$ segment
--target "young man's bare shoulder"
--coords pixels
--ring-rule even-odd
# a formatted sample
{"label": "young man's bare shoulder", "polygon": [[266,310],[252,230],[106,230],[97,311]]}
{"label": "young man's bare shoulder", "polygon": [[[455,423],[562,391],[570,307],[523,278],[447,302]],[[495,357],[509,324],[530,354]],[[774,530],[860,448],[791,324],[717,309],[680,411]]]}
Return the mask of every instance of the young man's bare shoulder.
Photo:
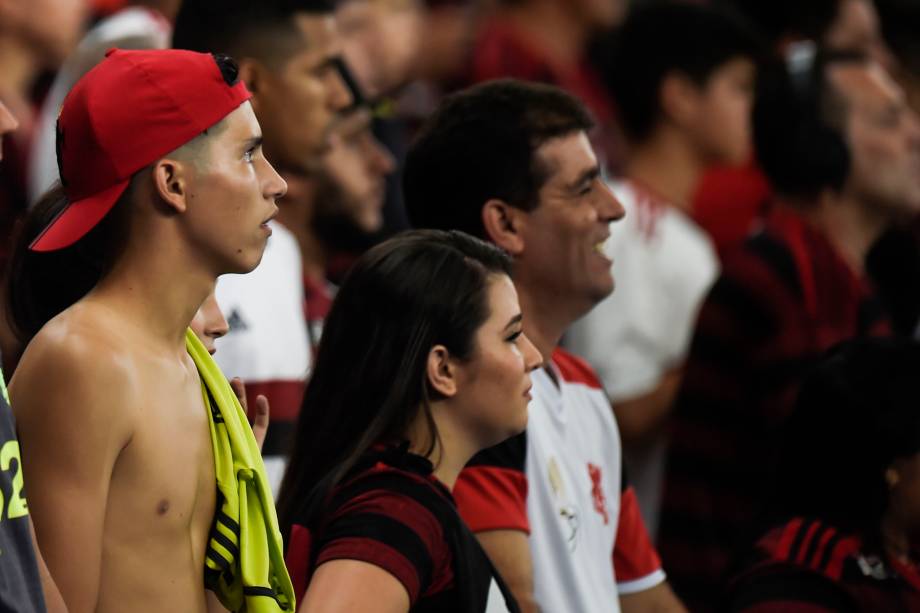
{"label": "young man's bare shoulder", "polygon": [[113,328],[106,325],[94,311],[77,306],[67,310],[46,324],[29,344],[20,361],[10,386],[14,402],[14,411],[24,407],[41,411],[41,405],[47,405],[47,410],[61,402],[66,402],[82,411],[97,410],[106,412],[111,408],[135,405],[139,398],[137,381],[138,373],[135,357]]}

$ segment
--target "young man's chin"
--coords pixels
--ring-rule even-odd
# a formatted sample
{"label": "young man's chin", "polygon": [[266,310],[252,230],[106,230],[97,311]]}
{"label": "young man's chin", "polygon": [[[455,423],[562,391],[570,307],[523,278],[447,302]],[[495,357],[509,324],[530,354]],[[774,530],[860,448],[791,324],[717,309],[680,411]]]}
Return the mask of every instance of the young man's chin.
{"label": "young man's chin", "polygon": [[238,257],[228,266],[229,270],[227,270],[222,274],[246,274],[253,271],[260,263],[264,255],[265,247],[263,243],[263,247],[256,253],[249,252],[248,258],[245,250],[237,254]]}

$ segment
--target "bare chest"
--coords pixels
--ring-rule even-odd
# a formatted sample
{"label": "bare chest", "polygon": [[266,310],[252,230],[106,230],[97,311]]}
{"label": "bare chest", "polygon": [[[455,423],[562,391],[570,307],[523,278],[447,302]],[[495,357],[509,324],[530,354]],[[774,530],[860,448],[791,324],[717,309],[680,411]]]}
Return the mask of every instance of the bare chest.
{"label": "bare chest", "polygon": [[[173,372],[169,369],[149,369],[142,382],[144,403],[137,412],[138,420],[133,436],[119,456],[112,473],[108,507],[112,512],[107,519],[122,532],[144,539],[157,538],[162,542],[188,538],[203,549],[214,513],[216,488],[207,409],[203,400],[199,380],[181,371]],[[130,523],[124,523],[124,517],[131,517]]]}

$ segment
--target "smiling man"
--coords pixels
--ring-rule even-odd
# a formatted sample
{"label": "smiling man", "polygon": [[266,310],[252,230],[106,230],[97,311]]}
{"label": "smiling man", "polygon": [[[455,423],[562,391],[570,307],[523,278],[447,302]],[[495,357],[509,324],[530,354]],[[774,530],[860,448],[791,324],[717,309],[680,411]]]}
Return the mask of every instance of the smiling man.
{"label": "smiling man", "polygon": [[527,432],[475,457],[461,475],[454,492],[460,510],[515,595],[523,611],[674,611],[683,609],[671,593],[640,516],[634,493],[622,475],[620,437],[610,404],[595,374],[581,359],[556,347],[568,327],[614,290],[611,263],[602,250],[612,223],[622,218],[625,211],[600,176],[599,165],[587,135],[593,123],[581,103],[555,87],[496,80],[448,97],[426,124],[407,156],[404,180],[407,206],[412,222],[419,227],[456,229],[490,239],[513,257],[513,279],[524,315],[524,331],[543,355],[544,368],[533,373],[533,392]]}
{"label": "smiling man", "polygon": [[[248,527],[244,535],[232,530],[216,537],[216,516],[226,519],[230,491],[219,477],[220,438],[212,432],[229,417],[217,399],[233,397],[228,382],[205,376],[216,369],[202,346],[185,331],[221,273],[250,271],[259,263],[271,231],[267,224],[287,186],[261,153],[261,131],[232,60],[189,51],[115,51],[79,81],[66,99],[59,119],[58,152],[63,185],[44,197],[59,202],[63,210],[32,244],[34,262],[67,254],[74,261],[102,267],[99,281],[60,300],[73,284],[29,285],[20,291],[43,290],[32,303],[55,297],[63,310],[40,329],[26,349],[9,389],[18,422],[35,534],[70,612],[159,611],[205,612],[210,608],[205,590],[206,565],[227,552],[215,548],[214,541],[237,542],[235,556],[229,555],[221,578],[237,577],[235,595],[225,582],[208,581],[231,610],[278,611],[293,597],[284,567],[266,563],[261,572],[242,572],[253,557],[265,560],[281,547],[268,492],[266,512],[235,521]],[[251,480],[257,484],[265,475],[256,451]],[[254,448],[251,431],[242,436]]]}

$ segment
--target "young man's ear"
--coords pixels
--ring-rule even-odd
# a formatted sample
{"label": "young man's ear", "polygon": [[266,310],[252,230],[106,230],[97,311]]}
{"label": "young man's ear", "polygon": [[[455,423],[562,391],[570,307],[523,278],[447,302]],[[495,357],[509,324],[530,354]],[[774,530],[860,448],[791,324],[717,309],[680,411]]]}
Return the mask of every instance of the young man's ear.
{"label": "young man's ear", "polygon": [[482,220],[486,235],[489,240],[513,256],[520,254],[524,248],[524,241],[521,231],[527,213],[519,208],[514,207],[499,199],[489,199],[483,207],[482,212]]}
{"label": "young man's ear", "polygon": [[152,178],[153,184],[159,198],[167,208],[176,213],[185,213],[188,203],[188,179],[187,175],[189,162],[183,162],[165,157],[155,164],[152,171]]}
{"label": "young man's ear", "polygon": [[443,396],[449,398],[454,396],[457,392],[457,371],[447,349],[442,345],[437,345],[429,352],[426,371],[429,383],[433,389]]}

